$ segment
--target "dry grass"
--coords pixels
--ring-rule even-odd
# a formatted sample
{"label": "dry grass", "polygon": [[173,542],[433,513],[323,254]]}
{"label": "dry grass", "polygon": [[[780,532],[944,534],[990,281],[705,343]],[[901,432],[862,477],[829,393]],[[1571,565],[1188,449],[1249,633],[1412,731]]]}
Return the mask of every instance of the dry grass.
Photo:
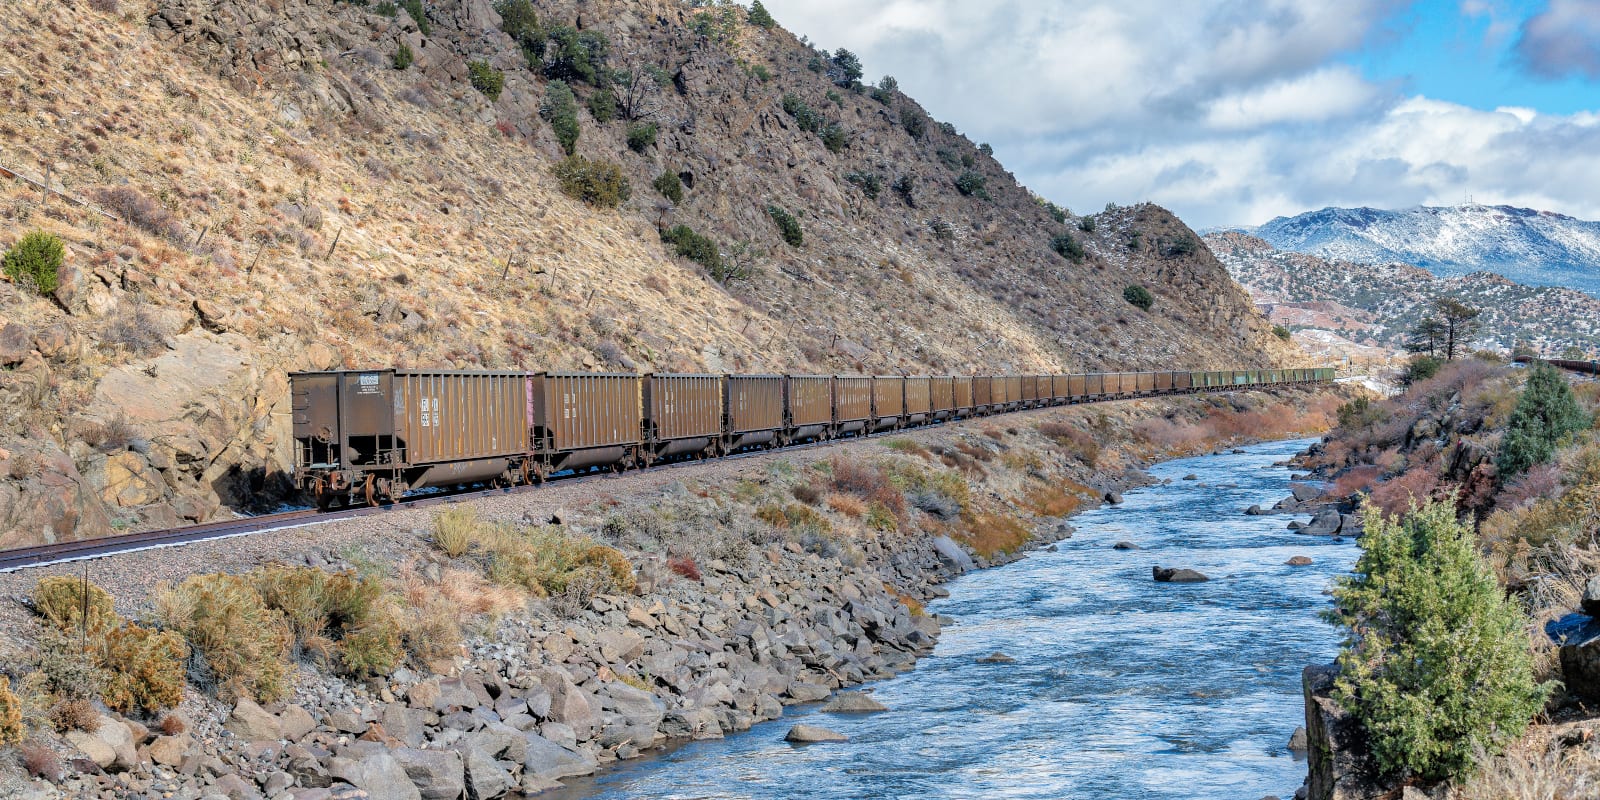
{"label": "dry grass", "polygon": [[925,605],[917,599],[900,591],[896,587],[885,585],[885,589],[889,595],[906,607],[912,617],[921,617],[926,615]]}
{"label": "dry grass", "polygon": [[61,781],[65,773],[60,759],[50,747],[36,741],[23,743],[18,746],[18,752],[21,757],[23,767],[28,775],[55,783]]}
{"label": "dry grass", "polygon": [[434,525],[433,542],[437,548],[452,558],[457,558],[465,554],[481,541],[484,525],[478,518],[476,510],[468,505],[455,505],[434,514]]}
{"label": "dry grass", "polygon": [[990,558],[1002,553],[1011,553],[1025,545],[1031,538],[1031,531],[1020,521],[1013,516],[1002,514],[972,513],[965,517],[958,538],[981,557]]}
{"label": "dry grass", "polygon": [[829,508],[838,513],[848,517],[858,519],[864,516],[867,511],[867,505],[865,501],[852,495],[833,494],[828,497],[827,504]]}
{"label": "dry grass", "polygon": [[1600,796],[1600,745],[1591,740],[1564,747],[1544,729],[1537,729],[1502,755],[1486,760],[1478,773],[1450,792],[1449,800],[1589,800]]}
{"label": "dry grass", "polygon": [[1076,512],[1082,505],[1083,497],[1058,485],[1050,485],[1030,490],[1023,505],[1036,516],[1047,517],[1066,517]]}
{"label": "dry grass", "polygon": [[212,683],[223,698],[250,697],[260,702],[272,702],[287,692],[288,653],[294,635],[283,614],[269,608],[249,577],[217,574],[192,576],[176,586],[163,584],[154,595],[155,615],[167,629],[180,632],[205,663],[205,682]]}

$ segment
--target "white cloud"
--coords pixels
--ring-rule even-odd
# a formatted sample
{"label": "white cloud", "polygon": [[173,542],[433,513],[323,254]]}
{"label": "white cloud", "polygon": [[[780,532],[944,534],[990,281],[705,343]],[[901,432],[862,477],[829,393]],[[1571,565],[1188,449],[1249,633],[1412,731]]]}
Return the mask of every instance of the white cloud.
{"label": "white cloud", "polygon": [[[763,0],[781,23],[826,48],[846,47],[861,55],[871,77],[889,72],[935,116],[996,147],[997,156],[1031,188],[1078,211],[1148,199],[1169,206],[1195,226],[1250,223],[1330,205],[1401,207],[1419,203],[1510,202],[1600,219],[1600,117],[1594,114],[1548,115],[1519,107],[1489,111],[1399,94],[1397,86],[1372,83],[1337,59],[1380,39],[1398,0],[1187,0],[1083,0],[1068,5],[1048,0],[892,0],[871,5],[854,0]],[[1462,13],[1504,19],[1501,0],[1463,0]],[[1574,7],[1600,8],[1600,0],[1553,0],[1546,17],[1565,19]],[[1522,31],[1525,45],[1542,29],[1530,22]],[[1600,23],[1600,9],[1573,30]]]}
{"label": "white cloud", "polygon": [[1593,79],[1600,78],[1600,0],[1552,0],[1544,11],[1531,17],[1523,24],[1516,48],[1518,56],[1525,66],[1537,75],[1553,78],[1581,75]]}

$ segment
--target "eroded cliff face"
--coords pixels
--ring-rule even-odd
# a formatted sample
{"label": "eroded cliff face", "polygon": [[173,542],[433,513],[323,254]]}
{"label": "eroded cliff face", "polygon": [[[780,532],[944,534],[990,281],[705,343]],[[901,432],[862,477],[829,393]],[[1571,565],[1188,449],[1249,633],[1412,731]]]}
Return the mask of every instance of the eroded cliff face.
{"label": "eroded cliff face", "polygon": [[[958,372],[1270,364],[1294,359],[1189,229],[1163,209],[1142,204],[1059,221],[991,157],[898,92],[854,92],[810,68],[820,55],[787,32],[743,22],[696,33],[696,9],[662,2],[536,3],[540,24],[605,35],[608,68],[645,76],[635,97],[613,82],[618,103],[590,102],[598,88],[577,82],[580,155],[617,164],[632,190],[620,209],[597,209],[563,195],[550,169],[565,155],[539,109],[551,82],[500,29],[501,17],[483,0],[425,4],[428,35],[403,10],[392,17],[336,0],[169,0],[111,3],[27,1],[3,22],[16,46],[0,54],[8,112],[0,127],[0,246],[41,228],[68,244],[61,286],[48,296],[0,281],[0,415],[0,524],[6,546],[160,525],[279,502],[289,461],[287,371],[385,365],[467,368]],[[662,243],[659,230],[681,223],[711,238],[749,278],[721,283]],[[468,80],[472,60],[504,70],[505,90],[492,102]],[[783,105],[787,94],[839,129],[833,148]],[[786,244],[768,207],[791,211],[803,227],[803,244]],[[1147,313],[1121,299],[1128,285],[1148,286],[1156,303]],[[684,193],[676,204],[651,186],[663,173],[678,176]],[[1083,245],[1079,262],[1051,250],[1061,233]],[[655,141],[628,147],[630,126],[654,123]],[[403,72],[392,61],[403,42],[416,60]],[[969,173],[983,188],[964,195],[955,182]]]}

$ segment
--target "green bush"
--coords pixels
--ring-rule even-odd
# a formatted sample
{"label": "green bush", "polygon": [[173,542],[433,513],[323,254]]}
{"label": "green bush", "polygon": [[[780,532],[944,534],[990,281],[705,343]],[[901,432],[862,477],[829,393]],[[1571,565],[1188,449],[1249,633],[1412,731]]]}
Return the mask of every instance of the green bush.
{"label": "green bush", "polygon": [[1593,421],[1588,413],[1580,408],[1567,380],[1555,367],[1538,362],[1529,372],[1526,384],[1511,415],[1496,464],[1502,479],[1517,475],[1534,466],[1549,462],[1554,456],[1557,446],[1571,434],[1589,428]]}
{"label": "green bush", "polygon": [[1080,264],[1087,252],[1078,241],[1068,233],[1064,232],[1053,237],[1050,243],[1051,249],[1063,257]]}
{"label": "green bush", "polygon": [[1434,377],[1440,370],[1444,363],[1443,359],[1428,355],[1416,355],[1409,361],[1400,378],[1402,384],[1408,386]]}
{"label": "green bush", "polygon": [[769,82],[772,78],[771,72],[765,65],[757,64],[752,67],[750,71],[751,75],[763,83]]}
{"label": "green bush", "polygon": [[627,145],[633,151],[642,153],[656,142],[659,127],[653,122],[634,123],[628,127],[626,134]]}
{"label": "green bush", "polygon": [[863,74],[863,69],[859,57],[847,49],[839,48],[832,57],[833,66],[837,69],[840,76],[836,83],[842,86],[856,86]]}
{"label": "green bush", "polygon": [[594,91],[587,100],[587,106],[592,118],[601,123],[611,122],[617,116],[617,97],[608,87]]}
{"label": "green bush", "polygon": [[405,10],[417,26],[421,34],[425,36],[431,34],[431,26],[423,10],[422,0],[399,0],[399,6]]}
{"label": "green bush", "polygon": [[781,99],[781,104],[784,111],[797,121],[798,126],[802,131],[814,133],[821,131],[824,123],[822,116],[808,105],[804,100],[794,93],[785,93]]}
{"label": "green bush", "polygon": [[993,157],[994,151],[993,146],[986,142],[980,144],[978,147],[979,152],[986,157]]}
{"label": "green bush", "polygon": [[844,128],[838,122],[830,122],[821,131],[820,136],[824,145],[830,152],[838,153],[845,149],[848,143],[848,136]]}
{"label": "green bush", "polygon": [[678,174],[667,169],[653,181],[652,185],[660,194],[669,199],[675,204],[681,203],[683,196],[683,188],[681,180]]}
{"label": "green bush", "polygon": [[40,295],[49,295],[57,288],[59,271],[64,261],[64,245],[58,237],[41,231],[34,231],[26,234],[0,258],[0,269],[14,282],[31,285]]}
{"label": "green bush", "polygon": [[554,80],[547,86],[546,95],[541,104],[540,117],[550,123],[558,141],[567,155],[572,157],[581,131],[578,120],[576,98],[569,84],[560,80]]}
{"label": "green bush", "polygon": [[396,51],[392,58],[392,67],[398,71],[403,71],[409,68],[414,62],[414,53],[407,43],[400,42]]}
{"label": "green bush", "polygon": [[801,225],[797,218],[785,209],[776,205],[769,205],[767,209],[768,213],[780,229],[782,237],[787,244],[797,247],[803,243],[803,233]]}
{"label": "green bush", "polygon": [[870,173],[852,172],[845,176],[846,181],[859,187],[869,199],[876,199],[880,194],[882,187],[882,179],[876,174]]}
{"label": "green bush", "polygon": [[663,240],[673,245],[678,255],[699,263],[715,274],[721,270],[723,266],[718,247],[711,239],[697,233],[687,226],[679,224],[661,233]]}
{"label": "green bush", "polygon": [[569,82],[584,82],[599,87],[609,82],[610,74],[604,67],[609,48],[609,40],[602,34],[593,30],[578,31],[570,26],[561,26],[550,31],[548,35],[553,49],[549,63],[545,67],[546,77]]}
{"label": "green bush", "polygon": [[504,72],[494,68],[486,61],[469,61],[468,66],[469,76],[472,86],[492,101],[497,101],[504,87]]}
{"label": "green bush", "polygon": [[597,159],[589,160],[573,154],[554,166],[553,173],[565,193],[590,205],[605,208],[615,208],[628,199],[632,193],[629,183],[618,164]]}
{"label": "green bush", "polygon": [[1090,216],[1085,216],[1079,220],[1078,226],[1079,230],[1085,233],[1095,233],[1097,225],[1094,217]]}
{"label": "green bush", "polygon": [[1272,331],[1276,337],[1283,341],[1290,341],[1292,336],[1291,331],[1286,327],[1282,325],[1274,325]]}
{"label": "green bush", "polygon": [[1069,214],[1066,209],[1052,202],[1040,198],[1036,198],[1037,202],[1045,209],[1052,219],[1059,223],[1065,224]]}
{"label": "green bush", "polygon": [[936,156],[943,165],[952,170],[958,170],[961,166],[961,161],[954,151],[944,148],[938,148],[936,151]]}
{"label": "green bush", "polygon": [[755,0],[750,7],[748,14],[748,20],[751,24],[764,29],[770,29],[776,26],[775,20],[762,4],[759,0]]}
{"label": "green bush", "polygon": [[908,207],[917,208],[915,196],[915,177],[908,173],[897,178],[891,186],[894,191]]}
{"label": "green bush", "polygon": [[372,9],[373,13],[392,19],[396,17],[399,9],[395,3],[390,0],[385,0],[374,5]]}
{"label": "green bush", "polygon": [[1128,303],[1147,311],[1151,308],[1154,302],[1154,297],[1145,287],[1138,285],[1130,285],[1124,289],[1123,296]]}
{"label": "green bush", "polygon": [[1381,407],[1373,404],[1365,397],[1358,397],[1353,400],[1343,404],[1336,410],[1340,427],[1348,431],[1356,431],[1364,429],[1383,421],[1387,416]]}
{"label": "green bush", "polygon": [[955,186],[963,196],[974,196],[987,200],[991,198],[986,189],[986,179],[981,175],[972,171],[968,171],[961,174],[955,181]]}
{"label": "green bush", "polygon": [[500,29],[525,50],[536,47],[541,50],[546,36],[539,23],[536,12],[530,0],[500,0],[493,5],[495,10],[502,20]]}
{"label": "green bush", "polygon": [[923,115],[908,106],[902,106],[899,112],[901,125],[909,135],[916,139],[920,139],[926,134],[926,120]]}
{"label": "green bush", "polygon": [[1526,615],[1505,595],[1492,570],[1479,555],[1473,530],[1457,520],[1453,503],[1434,502],[1396,522],[1384,519],[1369,506],[1360,557],[1353,576],[1340,578],[1334,592],[1336,606],[1328,618],[1351,631],[1338,660],[1341,670],[1333,697],[1361,722],[1377,766],[1385,774],[1431,781],[1463,775],[1472,768],[1475,752],[1492,754],[1520,736],[1552,687],[1535,682]]}
{"label": "green bush", "polygon": [[874,87],[868,93],[869,97],[875,101],[885,106],[891,106],[895,97],[893,93],[880,87]]}

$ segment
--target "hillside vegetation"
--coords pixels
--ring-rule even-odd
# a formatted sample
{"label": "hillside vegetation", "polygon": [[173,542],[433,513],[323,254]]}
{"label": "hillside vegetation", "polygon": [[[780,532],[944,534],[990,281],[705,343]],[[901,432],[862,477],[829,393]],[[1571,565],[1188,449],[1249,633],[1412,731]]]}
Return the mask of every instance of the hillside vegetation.
{"label": "hillside vegetation", "polygon": [[[468,368],[857,372],[1049,370],[1288,363],[1298,352],[1278,340],[1190,229],[1163,209],[1143,204],[1081,217],[1034,198],[982,147],[930,117],[887,78],[868,86],[854,55],[816,50],[780,27],[751,24],[743,9],[642,0],[495,5],[483,0],[393,3],[352,0],[18,0],[0,20],[11,46],[1,53],[0,248],[40,229],[66,244],[53,291],[22,278],[0,285],[0,431],[0,547],[175,523],[280,502],[291,457],[286,374],[292,370],[393,365]],[[1150,292],[1148,311],[1123,299],[1133,285]]]}
{"label": "hillside vegetation", "polygon": [[1482,331],[1476,344],[1509,350],[1521,344],[1547,357],[1600,353],[1600,300],[1576,289],[1518,284],[1496,274],[1479,272],[1457,277],[1440,277],[1422,268],[1401,263],[1361,264],[1276,249],[1259,238],[1236,232],[1206,234],[1205,242],[1229,271],[1267,311],[1271,320],[1300,335],[1309,348],[1320,342],[1344,341],[1345,350],[1358,355],[1364,347],[1396,352],[1403,347],[1409,334],[1439,298],[1452,298],[1481,311]]}

